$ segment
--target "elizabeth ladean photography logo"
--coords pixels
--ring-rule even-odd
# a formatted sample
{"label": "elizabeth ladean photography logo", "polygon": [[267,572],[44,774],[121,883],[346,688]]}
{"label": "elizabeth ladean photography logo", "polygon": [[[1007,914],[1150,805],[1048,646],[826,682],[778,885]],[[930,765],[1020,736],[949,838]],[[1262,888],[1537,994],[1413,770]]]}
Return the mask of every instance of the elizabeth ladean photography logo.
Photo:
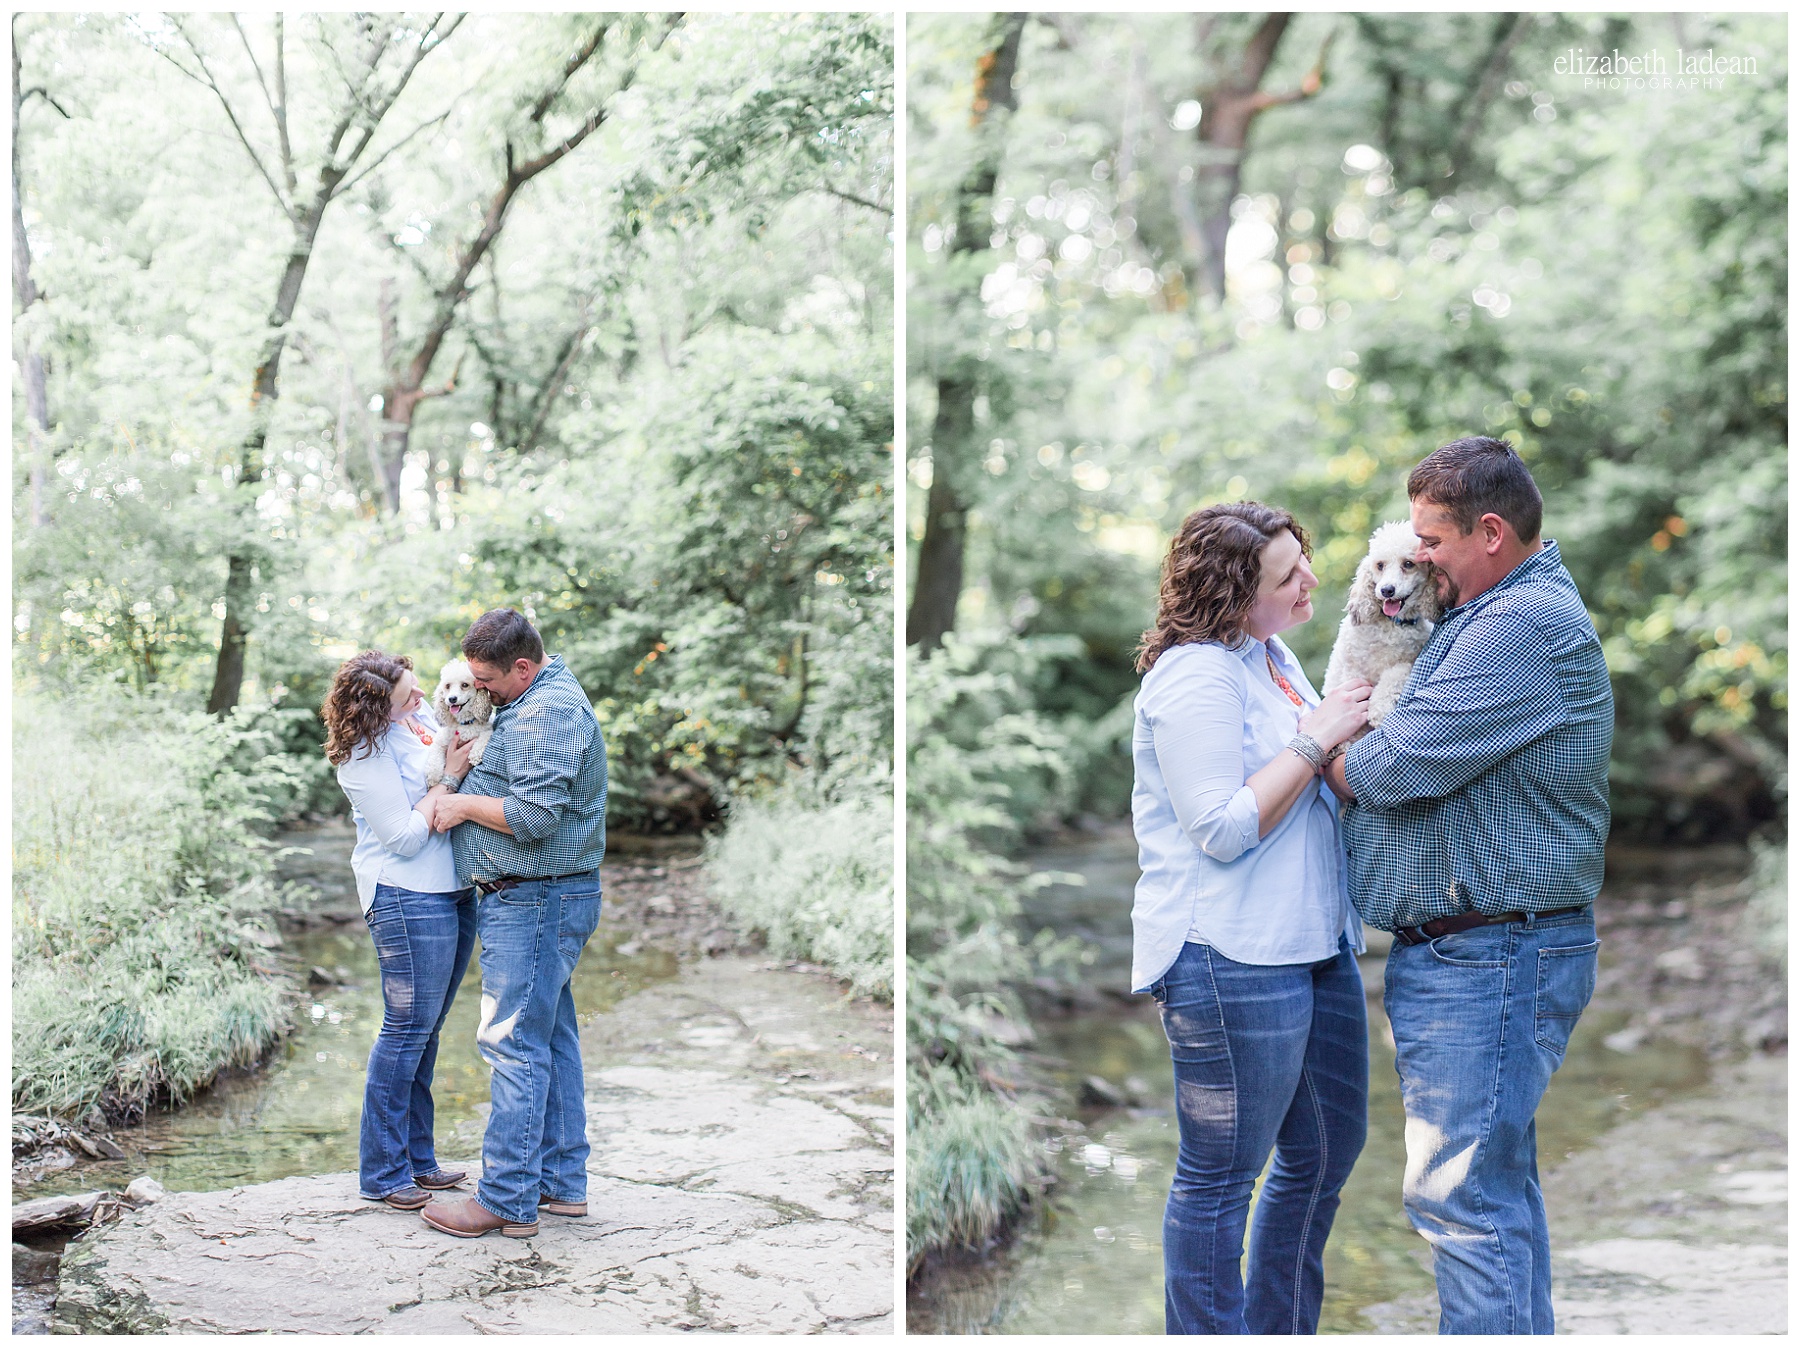
{"label": "elizabeth ladean photography logo", "polygon": [[1556,57],[1552,70],[1558,75],[1581,75],[1584,89],[1719,89],[1725,76],[1759,74],[1755,57],[1720,56],[1712,49],[1691,52],[1678,47],[1671,62],[1659,48],[1628,56],[1615,48],[1610,51],[1591,51],[1577,46]]}

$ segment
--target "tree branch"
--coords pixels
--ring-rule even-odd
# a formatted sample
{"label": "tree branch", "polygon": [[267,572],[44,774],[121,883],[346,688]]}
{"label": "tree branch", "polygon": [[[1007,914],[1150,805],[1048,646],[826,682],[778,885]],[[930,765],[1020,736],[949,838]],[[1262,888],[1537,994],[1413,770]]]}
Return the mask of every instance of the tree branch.
{"label": "tree branch", "polygon": [[340,194],[351,190],[371,175],[392,155],[416,137],[429,129],[445,122],[460,100],[460,96],[440,114],[418,125],[384,150],[366,166],[352,177],[344,181],[339,189]]}
{"label": "tree branch", "polygon": [[198,46],[189,35],[178,16],[170,15],[170,22],[184,41],[199,67],[201,74],[196,76],[179,62],[162,52],[178,70],[211,90],[219,100],[234,131],[253,164],[270,189],[284,215],[292,222],[296,219],[295,209],[276,182],[248,137],[232,104],[212,75]]}
{"label": "tree branch", "polygon": [[852,204],[858,205],[883,214],[892,214],[892,207],[838,189],[822,183],[815,189]]}
{"label": "tree branch", "polygon": [[444,43],[460,24],[465,16],[461,14],[455,16],[441,34],[435,34],[436,25],[444,18],[441,12],[427,28],[416,50],[398,76],[394,85],[371,111],[370,119],[360,140],[344,162],[347,170],[366,149],[382,120],[397,100],[422,60]]}
{"label": "tree branch", "polygon": [[1482,121],[1500,88],[1514,48],[1525,35],[1533,19],[1529,14],[1516,14],[1502,32],[1497,33],[1475,92],[1470,99],[1451,152],[1452,173],[1459,174],[1464,170]]}
{"label": "tree branch", "polygon": [[564,90],[570,80],[601,47],[611,23],[603,20],[584,45],[568,58],[555,85],[540,96],[533,106],[529,120],[535,124],[541,124],[555,100]]}
{"label": "tree branch", "polygon": [[42,99],[66,119],[72,119],[71,114],[58,103],[50,93],[42,86],[34,86],[24,90],[19,97],[20,108],[35,95]]}

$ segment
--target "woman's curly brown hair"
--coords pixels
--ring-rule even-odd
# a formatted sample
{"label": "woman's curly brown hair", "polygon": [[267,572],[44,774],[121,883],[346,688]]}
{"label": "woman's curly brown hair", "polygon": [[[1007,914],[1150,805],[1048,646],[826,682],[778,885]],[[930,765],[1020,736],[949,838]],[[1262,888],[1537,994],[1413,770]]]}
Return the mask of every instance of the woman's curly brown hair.
{"label": "woman's curly brown hair", "polygon": [[346,661],[336,673],[321,712],[327,731],[326,756],[333,766],[347,762],[359,746],[364,748],[363,756],[370,756],[392,724],[392,696],[402,674],[414,666],[407,656],[391,656],[374,650],[361,653]]}
{"label": "woman's curly brown hair", "polygon": [[1233,642],[1241,633],[1260,586],[1262,550],[1284,530],[1293,533],[1306,557],[1311,557],[1310,538],[1291,513],[1252,500],[1204,507],[1188,515],[1174,537],[1163,567],[1156,622],[1141,639],[1136,665],[1138,672],[1148,672],[1163,652],[1176,645],[1207,641]]}

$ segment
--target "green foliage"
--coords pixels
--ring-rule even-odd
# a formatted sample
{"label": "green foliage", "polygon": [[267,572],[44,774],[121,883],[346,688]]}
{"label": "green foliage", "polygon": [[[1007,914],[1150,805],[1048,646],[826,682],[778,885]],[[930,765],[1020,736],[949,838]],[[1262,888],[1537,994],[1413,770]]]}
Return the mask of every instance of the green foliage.
{"label": "green foliage", "polygon": [[[245,708],[307,779],[274,805],[283,815],[343,806],[320,761],[322,726],[306,723],[342,658],[369,646],[411,655],[428,683],[475,615],[499,604],[524,609],[585,685],[607,730],[615,829],[661,831],[705,826],[732,792],[782,780],[795,766],[843,782],[888,770],[892,735],[891,22],[881,15],[702,15],[666,16],[470,14],[419,69],[379,132],[367,171],[325,217],[290,329],[255,512],[235,510],[244,399],[290,231],[211,90],[178,72],[179,26],[203,48],[266,164],[278,159],[260,88],[230,19],[40,15],[20,20],[24,82],[47,87],[19,128],[24,211],[43,299],[25,321],[51,363],[52,460],[16,454],[16,658],[57,687],[102,674],[198,700],[212,684],[228,554],[254,558]],[[510,202],[503,232],[468,282],[414,421],[397,515],[380,508],[381,402],[513,154],[538,153],[568,135],[593,106],[605,123]],[[336,89],[331,73],[360,40],[355,15],[305,15],[287,24],[289,102],[301,178],[312,172]],[[564,94],[537,108],[564,62],[604,24],[604,43]],[[269,58],[274,29],[245,18],[248,41]],[[31,513],[33,467],[43,472],[42,519]]]}
{"label": "green foliage", "polygon": [[853,993],[891,1001],[893,994],[893,804],[891,791],[874,782],[872,787],[835,801],[796,786],[769,799],[744,798],[733,804],[726,832],[709,842],[707,855],[713,896],[743,927],[762,934],[775,956],[819,962],[850,983]]}
{"label": "green foliage", "polygon": [[14,703],[13,1106],[70,1115],[99,1102],[118,1115],[135,1115],[153,1098],[185,1099],[225,1067],[253,1062],[287,1026],[282,984],[260,961],[262,948],[278,942],[265,918],[274,901],[270,855],[254,829],[266,820],[267,780],[228,765],[253,745],[255,731],[97,685],[78,701],[22,693]]}
{"label": "green foliage", "polygon": [[1003,854],[1031,821],[1056,814],[1070,789],[1065,739],[1029,707],[1030,650],[953,637],[930,660],[915,660],[908,666],[907,887],[907,956],[908,1260],[954,1245],[980,1244],[1021,1211],[1047,1172],[1028,1125],[1035,1097],[1014,1052],[1024,1015],[1014,988],[1065,960],[1068,952],[1052,942],[1022,943],[1015,928],[1025,873]]}
{"label": "green foliage", "polygon": [[1180,204],[1205,156],[1171,121],[1248,35],[1247,20],[1081,15],[1028,27],[993,210],[993,245],[972,273],[939,234],[971,151],[966,104],[984,15],[918,17],[912,39],[910,424],[932,426],[935,382],[946,370],[980,370],[973,458],[922,437],[907,452],[915,484],[949,472],[971,498],[969,568],[958,619],[966,629],[1079,639],[1034,700],[1086,742],[1082,807],[1122,814],[1130,778],[1122,756],[1132,645],[1154,612],[1156,566],[1175,523],[1198,505],[1253,496],[1293,508],[1316,539],[1320,619],[1287,635],[1311,670],[1322,672],[1345,587],[1373,526],[1406,515],[1405,474],[1437,444],[1471,433],[1502,435],[1518,445],[1546,494],[1546,526],[1585,596],[1608,655],[1619,714],[1612,775],[1615,828],[1643,838],[1741,836],[1778,814],[1786,785],[1786,59],[1780,24],[1756,15],[1698,19],[1678,45],[1755,58],[1758,71],[1705,90],[1592,90],[1550,73],[1558,51],[1677,46],[1667,16],[1295,16],[1262,87],[1291,91],[1333,33],[1323,89],[1256,119],[1232,213],[1226,302],[1197,297],[1197,262]]}

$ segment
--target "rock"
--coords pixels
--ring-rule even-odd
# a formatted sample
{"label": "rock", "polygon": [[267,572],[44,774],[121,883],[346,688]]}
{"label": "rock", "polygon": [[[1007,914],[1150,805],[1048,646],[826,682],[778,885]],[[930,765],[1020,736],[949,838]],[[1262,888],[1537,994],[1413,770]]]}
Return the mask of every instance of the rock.
{"label": "rock", "polygon": [[145,1206],[159,1201],[166,1195],[166,1191],[158,1181],[146,1174],[132,1181],[125,1191],[125,1198],[136,1206]]}
{"label": "rock", "polygon": [[1142,1076],[1133,1075],[1126,1078],[1124,1082],[1124,1090],[1134,1107],[1143,1107],[1152,1106],[1158,1102],[1153,1089],[1149,1082]]}
{"label": "rock", "polygon": [[78,1228],[88,1223],[99,1203],[112,1195],[105,1192],[93,1192],[87,1194],[53,1197],[15,1204],[12,1209],[12,1227],[15,1234],[36,1232],[67,1228]]}
{"label": "rock", "polygon": [[32,1286],[55,1281],[61,1256],[55,1251],[36,1249],[14,1242],[12,1247],[13,1253],[13,1281],[15,1286]]}
{"label": "rock", "polygon": [[313,965],[309,970],[307,982],[309,986],[328,986],[337,985],[339,981],[338,977],[332,972],[318,965]]}
{"label": "rock", "polygon": [[[892,1334],[894,1298],[892,1057],[870,1062],[840,1049],[846,1031],[872,1039],[892,1026],[891,1011],[844,1003],[834,982],[767,973],[748,960],[726,958],[688,966],[681,977],[630,996],[584,1029],[591,1156],[587,1219],[544,1218],[533,1239],[455,1239],[427,1227],[417,1216],[360,1199],[355,1174],[302,1176],[210,1194],[172,1192],[71,1245],[61,1265],[53,1331],[65,1333],[373,1332],[406,1334],[727,1332]],[[441,1159],[476,1176],[477,1124],[438,1137]]]}
{"label": "rock", "polygon": [[1108,1081],[1098,1075],[1089,1075],[1083,1078],[1081,1089],[1081,1102],[1085,1104],[1119,1108],[1128,1107],[1129,1101],[1124,1093]]}
{"label": "rock", "polygon": [[1623,1054],[1629,1054],[1636,1051],[1643,1043],[1647,1036],[1647,1029],[1641,1025],[1628,1025],[1627,1027],[1604,1037],[1602,1043],[1610,1050]]}
{"label": "rock", "polygon": [[92,1137],[76,1132],[70,1132],[67,1138],[92,1159],[125,1159],[125,1152],[107,1137],[101,1136]]}
{"label": "rock", "polygon": [[1706,978],[1706,971],[1697,951],[1690,947],[1684,946],[1663,952],[1654,959],[1654,966],[1660,971],[1669,973],[1686,980],[1698,982]]}
{"label": "rock", "polygon": [[604,1179],[590,1183],[588,1220],[544,1220],[534,1239],[452,1239],[411,1216],[358,1198],[354,1174],[293,1178],[219,1193],[174,1195],[71,1247],[63,1262],[54,1329],[66,1333],[227,1332],[388,1333],[622,1333],[684,1329],[771,1333],[835,1330],[889,1312],[892,1276],[868,1276],[891,1266],[891,1241],[877,1232],[795,1215],[746,1196]]}
{"label": "rock", "polygon": [[76,1125],[89,1132],[105,1132],[108,1126],[108,1120],[102,1110],[96,1106],[91,1106]]}

